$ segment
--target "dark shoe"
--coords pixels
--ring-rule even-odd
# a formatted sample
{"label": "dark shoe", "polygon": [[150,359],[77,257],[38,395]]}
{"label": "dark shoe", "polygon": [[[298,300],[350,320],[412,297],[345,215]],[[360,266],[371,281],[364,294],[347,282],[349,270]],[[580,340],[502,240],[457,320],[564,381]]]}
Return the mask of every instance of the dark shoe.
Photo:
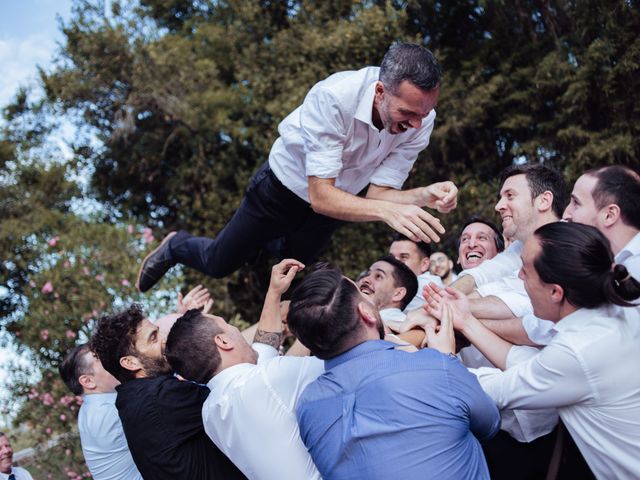
{"label": "dark shoe", "polygon": [[170,257],[169,252],[169,240],[178,232],[170,232],[163,240],[159,246],[146,256],[141,265],[136,283],[137,290],[141,292],[145,292],[152,288],[163,276],[166,272],[176,264]]}

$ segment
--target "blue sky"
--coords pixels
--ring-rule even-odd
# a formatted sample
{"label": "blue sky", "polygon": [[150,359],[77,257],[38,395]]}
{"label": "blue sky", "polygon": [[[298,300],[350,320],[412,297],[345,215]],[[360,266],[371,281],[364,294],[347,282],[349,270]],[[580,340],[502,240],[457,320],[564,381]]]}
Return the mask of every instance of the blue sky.
{"label": "blue sky", "polygon": [[[71,0],[0,0],[0,108],[9,103],[20,86],[34,84],[37,77],[37,66],[47,68],[56,49],[56,43],[62,39],[56,18],[58,14],[65,19],[70,18]],[[6,377],[5,369],[8,360],[18,357],[12,349],[0,348],[0,396],[6,396],[6,390],[2,387]],[[6,420],[0,417],[0,426]]]}
{"label": "blue sky", "polygon": [[69,19],[71,10],[71,0],[0,0],[0,106],[6,105],[12,98],[20,85],[33,84],[37,76],[36,66],[47,67],[56,48],[56,42],[62,39],[55,16],[59,15],[65,19]]}

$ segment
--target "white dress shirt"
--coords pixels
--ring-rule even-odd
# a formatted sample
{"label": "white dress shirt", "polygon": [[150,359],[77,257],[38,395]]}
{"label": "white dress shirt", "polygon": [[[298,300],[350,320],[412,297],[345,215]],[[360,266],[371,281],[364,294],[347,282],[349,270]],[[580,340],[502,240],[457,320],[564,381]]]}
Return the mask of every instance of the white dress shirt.
{"label": "white dress shirt", "polygon": [[398,308],[386,308],[379,311],[382,321],[385,322],[391,321],[394,322],[403,322],[407,319],[405,313]]}
{"label": "white dress shirt", "polygon": [[[16,480],[33,480],[33,479],[29,472],[23,468],[15,466],[11,468],[11,472],[15,477]],[[0,472],[0,480],[4,480],[8,479],[10,474]]]}
{"label": "white dress shirt", "polygon": [[528,361],[513,365],[512,351],[508,355],[506,372],[483,372],[482,368],[476,373],[483,388],[496,402],[499,408],[539,409],[557,407],[563,421],[593,472],[599,478],[640,478],[640,463],[638,456],[640,441],[640,376],[637,369],[640,364],[640,327],[621,309],[614,306],[591,310],[581,309],[556,323],[557,333],[549,345]]}
{"label": "white dress shirt", "polygon": [[483,297],[494,296],[500,299],[510,310],[515,317],[521,317],[533,313],[533,308],[530,299],[524,287],[524,282],[518,276],[519,270],[499,280],[487,283],[477,288],[478,293]]}
{"label": "white dress shirt", "polygon": [[301,439],[295,415],[295,403],[306,386],[324,372],[324,362],[314,357],[296,357],[278,356],[276,350],[267,345],[254,343],[253,347],[259,354],[258,365],[244,363],[227,368],[213,377],[207,385],[211,392],[204,404],[202,412],[205,431],[212,440],[250,480],[282,480],[321,479],[319,474]]}
{"label": "white dress shirt", "polygon": [[436,112],[432,111],[423,120],[420,128],[393,135],[384,130],[380,131],[373,125],[372,114],[375,86],[379,76],[379,67],[367,67],[357,71],[338,72],[319,82],[308,93],[302,105],[286,117],[278,127],[280,136],[273,144],[269,158],[269,164],[276,177],[289,189],[308,203],[308,176],[336,179],[335,187],[352,194],[357,194],[370,183],[400,189],[407,177],[420,151],[427,147],[434,124]]}
{"label": "white dress shirt", "polygon": [[441,279],[436,275],[431,274],[429,271],[426,271],[417,276],[418,282],[418,288],[417,292],[415,296],[403,311],[407,313],[418,308],[422,307],[426,302],[423,295],[423,291],[424,287],[430,283],[434,283],[438,286],[442,288],[444,286]]}
{"label": "white dress shirt", "polygon": [[615,262],[624,265],[634,279],[640,282],[640,233],[637,233],[615,257]]}
{"label": "white dress shirt", "polygon": [[141,480],[142,478],[131,456],[115,403],[117,392],[84,395],[78,418],[78,425],[83,453],[87,464],[94,479],[99,480]]}
{"label": "white dress shirt", "polygon": [[491,259],[485,261],[476,267],[464,270],[459,275],[460,277],[464,275],[471,275],[475,281],[476,287],[480,287],[488,283],[500,280],[505,277],[512,276],[515,271],[516,276],[522,265],[521,255],[524,244],[520,241],[514,241],[508,248]]}

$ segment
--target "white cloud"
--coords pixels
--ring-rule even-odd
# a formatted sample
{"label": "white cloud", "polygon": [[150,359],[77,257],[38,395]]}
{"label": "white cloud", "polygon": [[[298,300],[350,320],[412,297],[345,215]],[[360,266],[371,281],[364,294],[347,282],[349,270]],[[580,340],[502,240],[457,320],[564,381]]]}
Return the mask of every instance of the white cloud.
{"label": "white cloud", "polygon": [[4,106],[11,101],[20,86],[35,86],[37,82],[37,66],[47,67],[50,63],[57,46],[54,39],[47,33],[33,33],[22,39],[12,38],[0,40],[0,65],[2,65],[2,73],[0,77],[0,106]]}

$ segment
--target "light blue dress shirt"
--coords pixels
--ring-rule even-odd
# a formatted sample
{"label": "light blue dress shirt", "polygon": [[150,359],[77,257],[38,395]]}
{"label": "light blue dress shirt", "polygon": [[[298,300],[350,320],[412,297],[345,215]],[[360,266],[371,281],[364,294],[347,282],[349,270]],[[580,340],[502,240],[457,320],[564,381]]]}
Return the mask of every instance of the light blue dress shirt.
{"label": "light blue dress shirt", "polygon": [[95,480],[143,480],[131,456],[115,403],[117,393],[112,393],[105,393],[84,395],[78,418],[78,424],[84,456],[90,471]]}
{"label": "light blue dress shirt", "polygon": [[495,404],[482,390],[476,378],[454,356],[444,355],[432,348],[413,353],[395,350],[393,344],[383,341],[367,341],[324,363],[327,371],[305,389],[296,406],[301,436],[324,480],[342,479],[401,480],[432,478],[445,479],[489,479],[487,465],[478,440],[493,436],[499,430],[500,416]]}

